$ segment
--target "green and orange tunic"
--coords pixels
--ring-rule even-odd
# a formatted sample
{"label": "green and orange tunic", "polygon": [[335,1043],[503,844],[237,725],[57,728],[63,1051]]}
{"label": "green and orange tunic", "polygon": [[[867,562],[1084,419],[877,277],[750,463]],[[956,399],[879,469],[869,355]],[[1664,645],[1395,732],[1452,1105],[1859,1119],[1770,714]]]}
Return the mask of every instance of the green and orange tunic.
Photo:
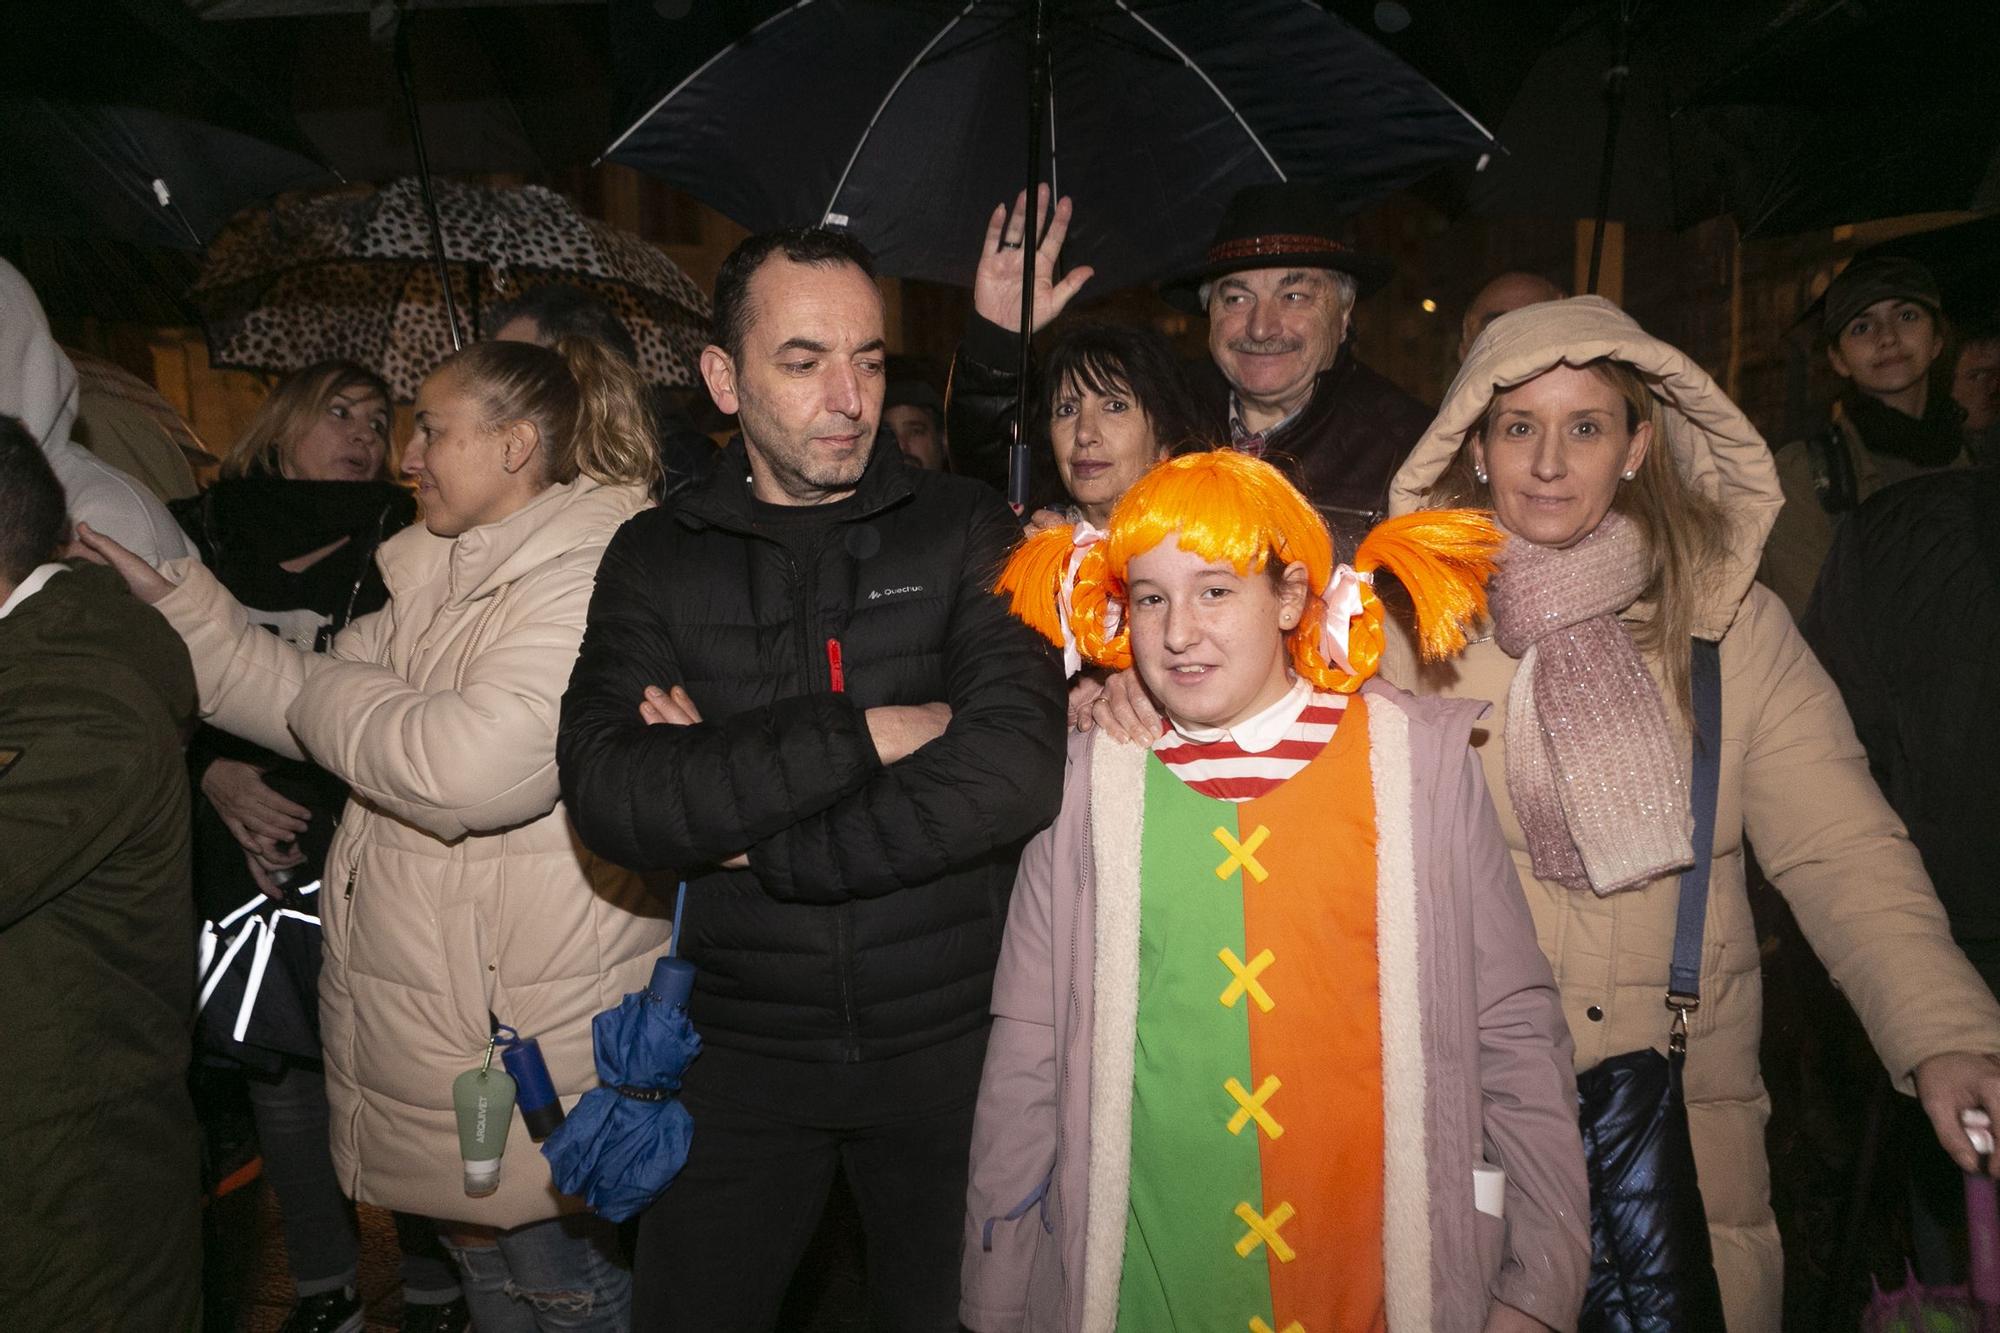
{"label": "green and orange tunic", "polygon": [[1376,830],[1365,701],[1356,696],[1324,748],[1289,777],[1240,803],[1204,795],[1172,772],[1157,754],[1147,757],[1140,870],[1139,970],[1127,1225],[1118,1297],[1119,1333],[1244,1330],[1248,1333],[1363,1333],[1386,1329],[1383,1260],[1384,1105],[1377,935]]}

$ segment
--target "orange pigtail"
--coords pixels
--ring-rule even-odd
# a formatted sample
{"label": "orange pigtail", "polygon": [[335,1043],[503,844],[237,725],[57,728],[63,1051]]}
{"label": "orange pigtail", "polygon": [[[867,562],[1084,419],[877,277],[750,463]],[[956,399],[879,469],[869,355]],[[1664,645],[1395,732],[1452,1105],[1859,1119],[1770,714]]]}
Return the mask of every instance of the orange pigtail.
{"label": "orange pigtail", "polygon": [[[1496,569],[1495,558],[1506,540],[1487,510],[1447,509],[1413,513],[1381,522],[1363,539],[1353,565],[1365,574],[1379,568],[1391,572],[1410,594],[1416,614],[1421,656],[1427,661],[1443,660],[1462,650],[1467,642],[1466,627],[1484,615],[1486,608],[1486,583]],[[1369,651],[1379,661],[1382,637],[1382,609],[1371,589],[1363,595],[1364,611],[1350,654],[1359,670],[1361,651]]]}
{"label": "orange pigtail", "polygon": [[[1325,629],[1329,608],[1325,594],[1310,597],[1300,623],[1291,636],[1290,648],[1294,670],[1318,689],[1343,694],[1354,694],[1378,669],[1384,641],[1381,604],[1366,579],[1358,579],[1353,586],[1359,602],[1350,619],[1345,649],[1347,668],[1330,659]],[[1353,577],[1343,568],[1335,572],[1335,578]]]}
{"label": "orange pigtail", "polygon": [[1059,647],[1064,646],[1062,585],[1073,546],[1073,528],[1067,524],[1031,533],[1014,548],[994,585],[994,592],[1010,595],[1009,612]]}
{"label": "orange pigtail", "polygon": [[1071,602],[1072,620],[1078,651],[1083,660],[1114,670],[1126,670],[1132,667],[1129,629],[1125,622],[1123,581],[1112,572],[1107,553],[1108,542],[1097,542],[1087,548],[1078,567]]}

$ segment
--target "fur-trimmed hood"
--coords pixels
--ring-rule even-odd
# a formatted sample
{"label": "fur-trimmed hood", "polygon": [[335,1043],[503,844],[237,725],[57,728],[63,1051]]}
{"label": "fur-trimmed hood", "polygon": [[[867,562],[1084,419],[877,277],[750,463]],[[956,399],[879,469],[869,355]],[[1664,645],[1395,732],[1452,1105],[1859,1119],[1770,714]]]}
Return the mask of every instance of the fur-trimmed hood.
{"label": "fur-trimmed hood", "polygon": [[1720,504],[1731,520],[1731,557],[1696,614],[1695,632],[1716,639],[1727,629],[1754,580],[1764,544],[1783,500],[1771,454],[1762,436],[1708,374],[1681,351],[1646,333],[1633,318],[1603,297],[1585,296],[1526,307],[1497,318],[1477,339],[1432,424],[1391,483],[1390,512],[1399,515],[1427,506],[1429,490],[1464,446],[1466,435],[1498,391],[1522,384],[1560,364],[1575,366],[1610,357],[1641,373],[1662,405],[1666,440],[1676,464],[1695,489]]}

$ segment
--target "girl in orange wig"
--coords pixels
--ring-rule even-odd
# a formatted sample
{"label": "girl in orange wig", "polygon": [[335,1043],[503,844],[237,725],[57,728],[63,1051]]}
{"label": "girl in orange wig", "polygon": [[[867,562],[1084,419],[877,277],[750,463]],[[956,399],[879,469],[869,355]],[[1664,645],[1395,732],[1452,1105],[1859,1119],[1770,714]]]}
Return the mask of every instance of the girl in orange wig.
{"label": "girl in orange wig", "polygon": [[1275,467],[1231,449],[1175,457],[1153,468],[1129,489],[1112,513],[1107,534],[1062,525],[1031,534],[1013,554],[997,584],[1018,617],[1064,648],[1071,675],[1086,661],[1121,671],[1133,665],[1124,604],[1130,563],[1173,536],[1181,549],[1230,567],[1241,577],[1302,564],[1309,598],[1286,635],[1294,671],[1320,689],[1349,695],[1377,670],[1383,641],[1383,607],[1372,585],[1378,568],[1393,573],[1412,596],[1425,658],[1442,660],[1465,646],[1464,625],[1485,612],[1484,586],[1502,537],[1484,510],[1432,510],[1384,522],[1365,538],[1350,564],[1336,567],[1329,529],[1315,509]]}
{"label": "girl in orange wig", "polygon": [[978,1333],[1134,1333],[1161,1328],[1496,1333],[1573,1327],[1588,1269],[1587,1192],[1562,1012],[1467,740],[1478,705],[1440,707],[1371,679],[1381,654],[1383,609],[1371,577],[1386,568],[1410,591],[1427,653],[1453,652],[1478,611],[1500,534],[1482,511],[1429,512],[1379,526],[1341,566],[1321,517],[1273,467],[1227,449],[1161,462],[1120,498],[1105,533],[1055,528],[1027,538],[999,579],[1017,614],[1081,662],[1137,671],[1166,714],[1158,740],[1134,746],[1101,729],[1073,737],[1061,815],[1023,854],[992,994],[993,1020],[973,1135],[960,1319]]}

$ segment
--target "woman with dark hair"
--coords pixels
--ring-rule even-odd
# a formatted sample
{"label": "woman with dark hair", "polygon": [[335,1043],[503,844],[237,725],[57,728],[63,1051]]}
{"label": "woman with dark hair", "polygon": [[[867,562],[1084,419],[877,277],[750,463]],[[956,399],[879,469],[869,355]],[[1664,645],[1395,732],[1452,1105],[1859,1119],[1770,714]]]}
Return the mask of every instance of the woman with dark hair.
{"label": "woman with dark hair", "polygon": [[[389,596],[373,560],[380,544],[415,520],[415,497],[391,478],[389,390],[377,375],[348,361],[327,361],[293,372],[272,389],[205,492],[170,506],[212,574],[247,609],[249,621],[303,651],[321,652],[350,620],[379,610]],[[328,1108],[318,1034],[316,925],[299,926],[295,918],[276,922],[305,942],[300,950],[274,948],[255,984],[240,995],[205,986],[200,1038],[206,1058],[243,1066],[264,1171],[278,1199],[288,1262],[300,1302],[287,1328],[337,1330],[360,1318],[357,1227],[330,1157]],[[268,896],[285,912],[317,918],[324,857],[348,794],[346,783],[318,766],[204,724],[188,746],[194,788],[193,872],[208,953],[223,956],[237,933],[252,941],[272,917],[239,910]],[[466,1320],[455,1273],[423,1223],[398,1220],[407,1245],[402,1274],[409,1328],[463,1328]],[[242,948],[238,965],[247,973],[255,951]]]}
{"label": "woman with dark hair", "polygon": [[1068,501],[1058,520],[1103,528],[1115,503],[1140,476],[1165,457],[1200,447],[1200,411],[1183,369],[1165,340],[1146,329],[1106,324],[1089,324],[1068,329],[1057,339],[1043,372],[1038,423],[1054,456],[1055,470]]}

